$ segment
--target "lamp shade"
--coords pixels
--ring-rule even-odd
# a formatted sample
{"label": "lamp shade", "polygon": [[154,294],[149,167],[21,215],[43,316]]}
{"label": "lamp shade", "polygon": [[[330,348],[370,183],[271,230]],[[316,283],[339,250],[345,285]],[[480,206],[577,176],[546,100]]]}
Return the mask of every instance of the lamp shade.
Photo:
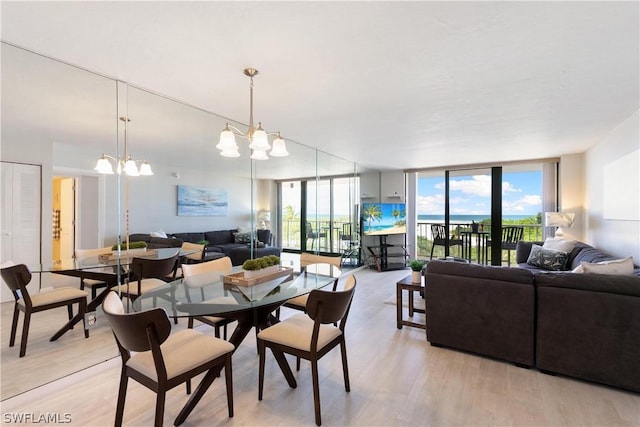
{"label": "lamp shade", "polygon": [[97,162],[96,166],[95,166],[94,170],[101,174],[114,174],[113,168],[111,164],[104,154]]}
{"label": "lamp shade", "polygon": [[569,228],[573,225],[575,218],[575,213],[567,212],[545,212],[545,222],[546,226],[553,227],[560,227]]}
{"label": "lamp shade", "polygon": [[150,164],[145,160],[140,167],[139,174],[142,176],[149,176],[153,175],[153,173]]}
{"label": "lamp shade", "polygon": [[288,156],[289,154],[286,148],[286,145],[284,139],[279,136],[273,141],[273,147],[269,154],[274,157],[281,157]]}
{"label": "lamp shade", "polygon": [[251,156],[251,159],[258,160],[267,160],[268,158],[266,151],[257,149],[254,149]]}
{"label": "lamp shade", "polygon": [[266,153],[271,147],[270,147],[267,134],[261,126],[260,122],[257,129],[254,132],[251,139],[251,143],[249,147],[254,150],[260,150]]}
{"label": "lamp shade", "polygon": [[139,176],[140,174],[134,160],[129,156],[126,161],[123,169],[126,175],[131,176]]}
{"label": "lamp shade", "polygon": [[[238,147],[235,140],[235,136],[230,129],[228,123],[222,133],[221,131],[219,142],[216,148],[224,152],[225,151],[231,152],[235,150],[237,153]],[[236,156],[226,156],[229,157],[238,157]]]}

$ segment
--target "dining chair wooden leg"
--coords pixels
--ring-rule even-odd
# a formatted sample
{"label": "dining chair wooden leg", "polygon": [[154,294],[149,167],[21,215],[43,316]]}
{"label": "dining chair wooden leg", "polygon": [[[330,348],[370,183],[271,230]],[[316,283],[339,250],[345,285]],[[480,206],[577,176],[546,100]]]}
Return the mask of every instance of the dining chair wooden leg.
{"label": "dining chair wooden leg", "polygon": [[296,358],[296,371],[299,371],[300,369],[301,363],[301,359],[298,355]]}
{"label": "dining chair wooden leg", "polygon": [[126,398],[128,378],[125,372],[125,368],[123,365],[121,372],[121,376],[119,388],[117,406],[116,411],[115,426],[118,427],[122,426],[124,407]]}
{"label": "dining chair wooden leg", "polygon": [[346,392],[350,392],[350,385],[348,369],[347,358],[346,347],[346,343],[343,338],[340,344],[341,350],[343,368],[343,372],[345,388]]}
{"label": "dining chair wooden leg", "polygon": [[156,427],[163,427],[164,408],[165,404],[165,398],[166,390],[160,386],[158,392],[157,391],[156,404],[155,418],[154,425]]}
{"label": "dining chair wooden leg", "polygon": [[82,315],[83,325],[85,338],[89,338],[89,331],[87,327],[86,322],[85,315],[87,311],[87,303],[86,298],[80,300],[79,305],[79,314]]}
{"label": "dining chair wooden leg", "polygon": [[230,418],[234,416],[233,391],[232,368],[232,362],[231,353],[229,353],[225,360],[225,380],[227,392],[227,396],[228,412]]}
{"label": "dining chair wooden leg", "polygon": [[317,359],[315,360],[311,360],[312,381],[313,385],[314,404],[316,425],[321,426],[320,400],[319,389],[318,367],[318,363]]}
{"label": "dining chair wooden leg", "polygon": [[22,334],[20,352],[19,357],[24,357],[26,353],[27,342],[30,323],[30,319],[31,313],[25,311],[24,316],[23,327]]}
{"label": "dining chair wooden leg", "polygon": [[14,311],[12,323],[10,339],[10,344],[8,346],[13,347],[15,343],[15,339],[17,330],[17,326],[19,318],[19,310],[17,305],[14,306]]}
{"label": "dining chair wooden leg", "polygon": [[68,320],[71,320],[73,317],[73,303],[69,303],[67,306],[68,316]]}
{"label": "dining chair wooden leg", "polygon": [[266,347],[264,341],[259,339],[258,341],[259,357],[259,379],[258,398],[261,402],[263,395],[264,374],[265,368],[265,359]]}

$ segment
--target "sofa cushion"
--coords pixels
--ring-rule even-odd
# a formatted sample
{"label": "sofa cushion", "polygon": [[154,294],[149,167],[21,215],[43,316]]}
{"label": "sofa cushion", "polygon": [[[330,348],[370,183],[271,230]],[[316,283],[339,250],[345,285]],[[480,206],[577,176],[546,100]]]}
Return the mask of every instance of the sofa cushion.
{"label": "sofa cushion", "polygon": [[527,260],[527,264],[547,270],[558,271],[566,270],[568,256],[567,252],[549,249],[546,249],[538,245],[532,245],[530,254]]}
{"label": "sofa cushion", "polygon": [[215,231],[208,231],[204,233],[204,239],[208,241],[211,246],[215,246],[227,244],[234,243],[233,233],[237,232],[237,230],[219,230]]}
{"label": "sofa cushion", "polygon": [[573,250],[576,245],[576,240],[569,240],[558,238],[547,238],[542,246],[545,249],[560,251],[564,252],[569,253]]}
{"label": "sofa cushion", "polygon": [[183,242],[182,239],[170,237],[172,238],[151,237],[148,243],[148,247],[151,249],[181,247]]}
{"label": "sofa cushion", "polygon": [[154,231],[150,232],[150,236],[153,237],[167,238],[168,237],[166,233],[162,230],[157,230],[159,231]]}
{"label": "sofa cushion", "polygon": [[619,275],[632,275],[634,272],[634,267],[632,257],[628,257],[624,259],[607,261],[599,263],[592,263],[582,262],[581,265],[584,273],[608,274]]}
{"label": "sofa cushion", "polygon": [[171,235],[173,236],[181,239],[185,242],[194,243],[198,244],[198,243],[203,241],[206,240],[205,237],[204,232],[184,232],[182,233],[175,233]]}
{"label": "sofa cushion", "polygon": [[252,239],[252,233],[248,232],[244,232],[242,233],[238,232],[233,234],[234,236],[234,242],[237,243],[250,243]]}

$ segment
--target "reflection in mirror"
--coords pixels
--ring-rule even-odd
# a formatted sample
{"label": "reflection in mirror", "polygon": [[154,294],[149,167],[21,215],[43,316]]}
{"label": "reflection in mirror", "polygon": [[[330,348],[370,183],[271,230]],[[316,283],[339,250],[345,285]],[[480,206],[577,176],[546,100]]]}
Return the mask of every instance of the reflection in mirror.
{"label": "reflection in mirror", "polygon": [[[63,263],[72,256],[75,248],[96,248],[104,244],[99,231],[101,223],[113,223],[117,217],[115,205],[104,205],[102,201],[114,197],[117,190],[114,185],[101,186],[99,178],[92,169],[98,156],[103,152],[113,152],[116,148],[116,81],[2,43],[2,148],[3,190],[15,188],[5,177],[6,165],[12,163],[31,165],[41,173],[41,195],[36,202],[42,210],[34,217],[42,219],[37,236],[38,253],[26,253],[23,248],[24,234],[11,233],[23,240],[10,241],[2,237],[2,259],[27,264],[34,273],[39,270],[44,272],[33,276],[28,292],[35,293],[55,287],[80,287],[80,278],[48,273],[54,267],[53,260]],[[43,384],[116,356],[117,352],[109,327],[99,322],[96,328],[91,330],[89,339],[84,339],[81,324],[52,343],[48,340],[68,319],[64,308],[34,314],[29,331],[26,357],[18,358],[18,347],[8,347],[13,307],[12,297],[2,283],[1,396],[3,400]],[[10,225],[2,221],[3,236]],[[5,209],[11,204],[3,203],[3,217],[7,218]],[[51,211],[58,218],[60,222],[53,222]],[[21,316],[17,333],[23,328]]]}
{"label": "reflection in mirror", "polygon": [[[260,238],[273,250],[290,248],[339,254],[344,250],[344,224],[351,223],[357,236],[358,177],[353,163],[287,140],[288,156],[259,161],[250,159],[251,152],[246,141],[238,139],[240,157],[234,158],[222,157],[215,147],[227,119],[183,103],[2,43],[2,161],[32,164],[42,170],[41,229],[37,237],[42,248],[30,265],[51,266],[50,260],[71,256],[76,249],[92,249],[112,246],[120,239],[145,239],[151,248],[152,235],[174,234],[187,241],[240,247],[233,258],[238,264],[244,259],[263,255],[251,241]],[[110,330],[98,307],[96,324],[87,340],[78,326],[53,343],[48,340],[53,332],[48,325],[64,324],[67,312],[54,310],[56,318],[44,319],[34,316],[27,357],[18,358],[16,347],[8,348],[12,302],[2,302],[2,400],[116,356],[117,350]],[[149,162],[153,176],[102,175],[93,170],[102,154],[119,160],[125,153],[124,123],[119,117],[127,117],[127,153],[137,160]],[[76,184],[76,193],[71,197],[76,224],[67,243],[56,243],[51,209],[66,210],[61,190],[67,179]],[[56,286],[81,286],[78,278],[43,272],[42,283],[33,284],[34,291]],[[324,237],[313,242],[306,235],[306,222],[310,222]],[[288,203],[284,183],[293,183],[298,199]],[[154,237],[153,245],[173,245],[177,241]],[[301,198],[303,188],[313,201],[308,203]],[[243,129],[247,124],[229,121],[234,126]],[[186,327],[186,321],[181,320],[176,328]],[[270,230],[272,237],[265,237],[264,230]],[[204,256],[214,256],[212,247]],[[287,217],[289,207],[293,217]]]}

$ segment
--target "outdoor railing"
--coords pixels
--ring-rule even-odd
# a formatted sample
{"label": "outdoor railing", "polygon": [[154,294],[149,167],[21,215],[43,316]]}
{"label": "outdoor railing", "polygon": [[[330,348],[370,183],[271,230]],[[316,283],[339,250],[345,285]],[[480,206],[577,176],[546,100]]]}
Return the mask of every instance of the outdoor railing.
{"label": "outdoor railing", "polygon": [[[432,222],[418,222],[417,243],[417,258],[429,258],[433,244],[433,238],[431,232],[431,228]],[[529,223],[515,224],[510,223],[509,225],[522,226],[524,230],[522,240],[527,241],[543,241],[542,237],[543,233],[542,224],[533,224]],[[452,238],[460,238],[460,231],[469,230],[470,223],[450,223],[449,236]],[[434,249],[434,258],[444,256],[444,246],[436,246]],[[450,249],[453,255],[462,256],[457,251],[461,251],[461,245]],[[476,247],[471,247],[471,255],[472,259],[477,258]],[[483,224],[485,230],[490,230],[490,224]],[[442,224],[441,221],[436,224]]]}
{"label": "outdoor railing", "polygon": [[[344,224],[349,222],[339,221],[319,220],[321,221],[309,221],[311,225],[313,232],[316,236],[315,240],[310,237],[307,240],[307,250],[317,250],[324,252],[342,253],[343,249],[350,244],[348,239],[342,240],[343,228]],[[297,219],[283,221],[282,228],[282,247],[288,249],[301,249],[301,243],[300,220]],[[357,230],[353,233],[353,240],[357,238]]]}

